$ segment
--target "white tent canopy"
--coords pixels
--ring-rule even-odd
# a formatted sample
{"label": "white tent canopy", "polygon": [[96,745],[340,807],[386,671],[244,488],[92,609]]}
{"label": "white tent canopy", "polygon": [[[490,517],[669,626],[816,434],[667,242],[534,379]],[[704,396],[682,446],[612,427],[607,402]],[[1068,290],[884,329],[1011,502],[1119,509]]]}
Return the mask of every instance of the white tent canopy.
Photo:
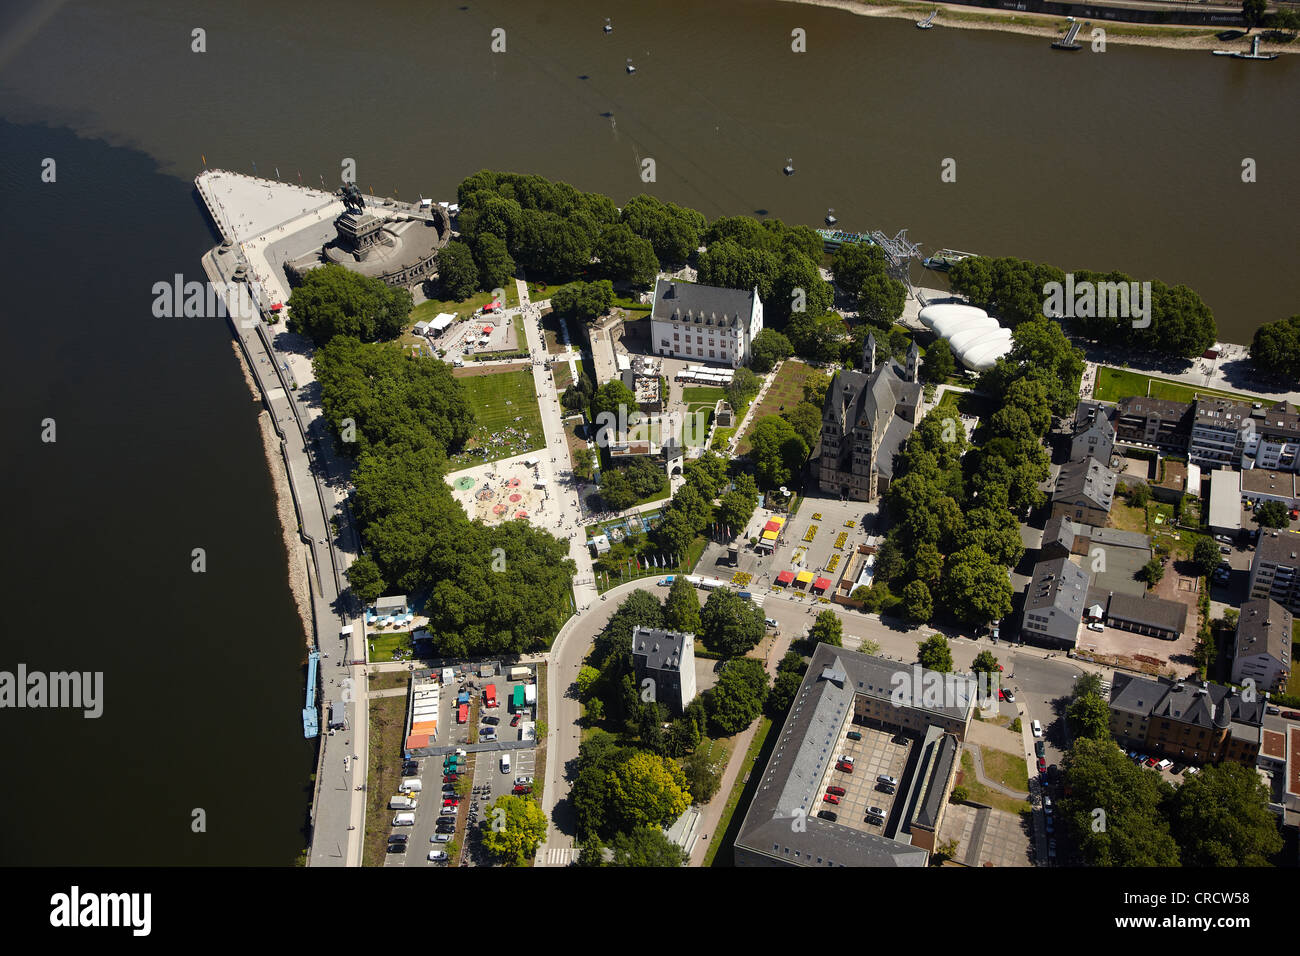
{"label": "white tent canopy", "polygon": [[920,321],[938,336],[948,341],[956,359],[969,369],[979,372],[992,368],[999,358],[1009,353],[1012,347],[1011,330],[1002,328],[998,322],[981,309],[968,305],[953,303],[941,303],[924,307],[919,314]]}

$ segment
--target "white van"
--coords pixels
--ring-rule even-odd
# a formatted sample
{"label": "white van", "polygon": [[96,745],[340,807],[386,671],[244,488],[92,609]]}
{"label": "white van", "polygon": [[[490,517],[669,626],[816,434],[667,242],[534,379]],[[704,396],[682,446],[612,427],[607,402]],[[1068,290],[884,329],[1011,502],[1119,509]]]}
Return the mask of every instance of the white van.
{"label": "white van", "polygon": [[1035,738],[1039,738],[1043,737],[1043,730],[1039,720],[1033,720],[1031,725],[1032,733]]}
{"label": "white van", "polygon": [[413,826],[415,822],[415,814],[411,812],[401,812],[396,814],[392,821],[392,826],[396,827],[403,826]]}
{"label": "white van", "polygon": [[422,792],[422,780],[418,778],[408,778],[402,780],[399,790],[415,793]]}
{"label": "white van", "polygon": [[501,754],[500,761],[500,771],[503,773],[509,773],[511,770],[511,761],[510,754],[507,752]]}
{"label": "white van", "polygon": [[399,795],[391,798],[389,804],[389,809],[394,810],[414,810],[418,806],[417,801],[413,798]]}

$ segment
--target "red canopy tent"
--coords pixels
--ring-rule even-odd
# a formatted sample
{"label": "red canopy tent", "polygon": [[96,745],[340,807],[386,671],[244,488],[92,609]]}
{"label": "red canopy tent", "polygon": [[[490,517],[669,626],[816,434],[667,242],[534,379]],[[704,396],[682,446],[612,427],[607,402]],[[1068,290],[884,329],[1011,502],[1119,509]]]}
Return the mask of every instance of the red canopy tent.
{"label": "red canopy tent", "polygon": [[794,573],[790,571],[784,571],[779,573],[776,579],[776,584],[783,586],[789,585],[794,579]]}
{"label": "red canopy tent", "polygon": [[813,584],[813,588],[817,590],[825,590],[829,588],[832,583],[830,579],[825,577],[818,577]]}
{"label": "red canopy tent", "polygon": [[765,531],[774,531],[779,532],[783,526],[780,522],[773,520],[769,520],[765,525],[763,529]]}

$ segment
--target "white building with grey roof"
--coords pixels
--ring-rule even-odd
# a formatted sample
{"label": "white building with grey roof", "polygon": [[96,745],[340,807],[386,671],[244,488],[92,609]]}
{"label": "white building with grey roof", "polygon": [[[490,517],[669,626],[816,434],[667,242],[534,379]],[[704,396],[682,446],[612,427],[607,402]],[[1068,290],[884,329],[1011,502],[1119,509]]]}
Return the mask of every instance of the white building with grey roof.
{"label": "white building with grey roof", "polygon": [[721,364],[735,369],[747,364],[750,358],[752,341],[763,328],[763,306],[757,290],[746,291],[661,279],[657,280],[651,318],[651,340],[654,354],[697,362]]}

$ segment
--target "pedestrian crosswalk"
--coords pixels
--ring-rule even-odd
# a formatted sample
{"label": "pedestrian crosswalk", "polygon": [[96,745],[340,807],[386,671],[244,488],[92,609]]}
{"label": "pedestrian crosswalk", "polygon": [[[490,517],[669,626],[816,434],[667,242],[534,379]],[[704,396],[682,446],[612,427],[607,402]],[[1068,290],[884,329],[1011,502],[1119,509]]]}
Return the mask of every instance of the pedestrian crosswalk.
{"label": "pedestrian crosswalk", "polygon": [[535,865],[544,866],[570,866],[576,861],[577,851],[571,847],[543,847],[539,852]]}

